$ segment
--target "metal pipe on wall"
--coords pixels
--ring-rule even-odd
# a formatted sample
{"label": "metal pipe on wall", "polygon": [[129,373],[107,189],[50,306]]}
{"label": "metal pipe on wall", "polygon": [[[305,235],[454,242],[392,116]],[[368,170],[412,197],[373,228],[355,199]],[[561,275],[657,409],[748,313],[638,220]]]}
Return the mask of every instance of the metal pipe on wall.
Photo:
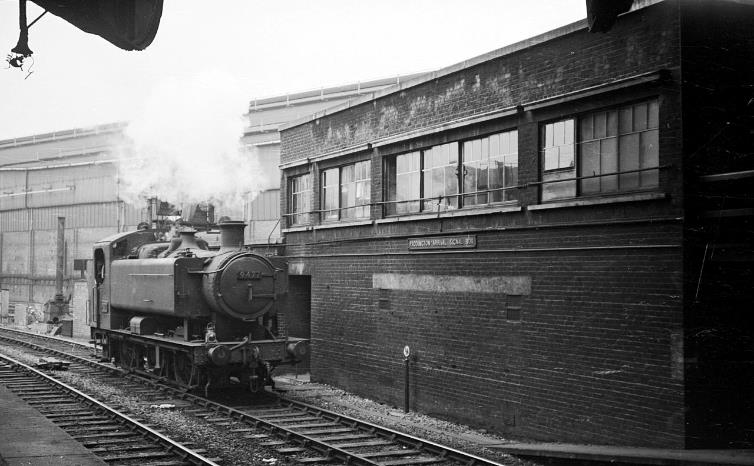
{"label": "metal pipe on wall", "polygon": [[65,217],[58,217],[57,232],[56,263],[56,278],[55,282],[56,288],[56,292],[55,299],[59,301],[63,301],[63,282],[65,270]]}

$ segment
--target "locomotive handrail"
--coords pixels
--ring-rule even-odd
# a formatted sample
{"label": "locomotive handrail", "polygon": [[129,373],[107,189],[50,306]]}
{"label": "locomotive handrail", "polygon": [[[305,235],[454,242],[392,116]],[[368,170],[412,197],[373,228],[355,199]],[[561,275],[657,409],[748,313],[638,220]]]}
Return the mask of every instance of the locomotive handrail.
{"label": "locomotive handrail", "polygon": [[229,351],[232,352],[248,344],[249,340],[248,336],[245,336],[240,343],[229,348]]}
{"label": "locomotive handrail", "polygon": [[[189,274],[198,274],[207,275],[224,271],[230,264],[232,262],[229,262],[215,270],[210,271],[198,270],[190,270],[186,272]],[[233,257],[237,258],[240,257],[263,257],[251,252],[245,252]],[[272,264],[267,261],[273,269],[277,270]]]}

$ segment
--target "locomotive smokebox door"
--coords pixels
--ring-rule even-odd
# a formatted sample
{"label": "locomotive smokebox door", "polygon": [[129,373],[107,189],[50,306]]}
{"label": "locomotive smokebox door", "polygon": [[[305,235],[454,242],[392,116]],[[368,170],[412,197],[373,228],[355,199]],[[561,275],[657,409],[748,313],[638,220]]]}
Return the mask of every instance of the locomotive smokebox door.
{"label": "locomotive smokebox door", "polygon": [[275,302],[278,296],[284,292],[285,283],[275,266],[267,258],[251,254],[217,255],[204,273],[203,282],[203,292],[206,300],[215,309],[232,317],[250,321],[266,313],[275,313]]}

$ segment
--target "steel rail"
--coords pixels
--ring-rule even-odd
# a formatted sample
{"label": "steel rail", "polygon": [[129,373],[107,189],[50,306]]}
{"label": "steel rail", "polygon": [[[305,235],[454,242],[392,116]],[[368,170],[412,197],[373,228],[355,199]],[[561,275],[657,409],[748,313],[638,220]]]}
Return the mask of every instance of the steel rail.
{"label": "steel rail", "polygon": [[0,324],[0,332],[6,332],[44,340],[58,343],[62,345],[67,345],[73,347],[79,347],[94,350],[94,347],[74,340],[66,340],[56,336],[39,334],[25,330],[10,327]]}
{"label": "steel rail", "polygon": [[[98,362],[92,361],[84,357],[64,352],[60,350],[41,346],[34,342],[21,340],[0,333],[0,341],[6,341],[43,352],[54,354],[74,360],[79,363],[107,371],[119,375],[125,376],[129,374],[128,371],[115,367],[111,367]],[[56,339],[41,335],[20,331],[14,329],[0,328],[0,332],[8,330],[26,336],[40,338],[50,341],[58,342],[68,344],[69,342]],[[87,346],[73,341],[73,345],[77,345],[86,348]]]}
{"label": "steel rail", "polygon": [[338,419],[343,422],[370,432],[377,435],[417,449],[422,449],[447,459],[452,459],[470,465],[503,466],[502,464],[446,446],[391,429],[322,408],[298,401],[289,399],[279,395],[281,403],[293,406],[312,414],[320,414],[324,417]]}
{"label": "steel rail", "polygon": [[[231,419],[238,419],[255,426],[265,428],[268,432],[272,431],[289,439],[294,438],[298,439],[302,445],[313,448],[323,454],[337,458],[344,461],[373,466],[377,466],[377,463],[346,450],[335,448],[325,442],[321,442],[316,439],[300,434],[276,424],[250,415],[234,408],[215,403],[203,398],[172,387],[166,387],[170,390],[174,390],[176,395],[193,403],[212,410],[218,413],[226,412]],[[34,343],[19,340],[0,335],[0,340],[5,340],[38,350],[47,352],[51,351],[61,356],[70,358],[88,365],[102,368],[112,372],[124,374],[122,370],[113,368],[56,350],[42,347]],[[167,388],[154,379],[134,377],[156,388]],[[37,336],[32,333],[28,336]]]}
{"label": "steel rail", "polygon": [[[100,368],[112,373],[123,375],[132,380],[136,380],[156,389],[170,391],[174,395],[212,412],[222,415],[226,415],[232,420],[239,421],[277,435],[327,456],[351,464],[360,464],[374,466],[380,463],[344,449],[335,447],[326,442],[289,428],[279,423],[256,416],[245,411],[215,402],[170,385],[164,385],[164,381],[151,377],[142,377],[136,374],[95,362],[57,350],[41,347],[33,343],[25,342],[0,335],[0,339],[16,342],[26,346],[45,351],[49,351],[64,357],[69,357],[92,367]],[[334,422],[340,423],[347,427],[427,453],[438,456],[442,460],[456,461],[469,466],[504,466],[494,461],[424,439],[302,402],[289,399],[282,395],[275,393],[282,407],[294,409]],[[33,334],[27,334],[31,336],[40,336]]]}
{"label": "steel rail", "polygon": [[91,397],[77,389],[43,373],[36,369],[6,355],[0,353],[0,360],[4,360],[12,366],[43,380],[48,384],[89,405],[104,411],[113,419],[122,424],[134,427],[152,441],[158,443],[169,452],[174,454],[182,460],[198,465],[219,466],[218,464],[189,449],[132,418]]}

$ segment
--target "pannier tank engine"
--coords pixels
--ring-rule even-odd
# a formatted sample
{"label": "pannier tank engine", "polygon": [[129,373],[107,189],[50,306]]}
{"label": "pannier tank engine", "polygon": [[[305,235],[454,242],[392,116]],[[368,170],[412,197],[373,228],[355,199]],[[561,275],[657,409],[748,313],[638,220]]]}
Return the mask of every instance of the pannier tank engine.
{"label": "pannier tank engine", "polygon": [[94,244],[93,276],[90,280],[92,309],[90,320],[93,338],[102,344],[104,357],[125,369],[171,381],[182,387],[212,389],[240,383],[256,391],[271,383],[271,372],[277,365],[298,363],[308,350],[308,340],[286,336],[283,319],[288,287],[287,265],[281,257],[264,256],[243,250],[244,222],[231,221],[220,224],[220,250],[210,250],[194,237],[194,230],[185,230],[170,243],[154,241],[159,235],[155,230],[142,230],[114,235]]}

